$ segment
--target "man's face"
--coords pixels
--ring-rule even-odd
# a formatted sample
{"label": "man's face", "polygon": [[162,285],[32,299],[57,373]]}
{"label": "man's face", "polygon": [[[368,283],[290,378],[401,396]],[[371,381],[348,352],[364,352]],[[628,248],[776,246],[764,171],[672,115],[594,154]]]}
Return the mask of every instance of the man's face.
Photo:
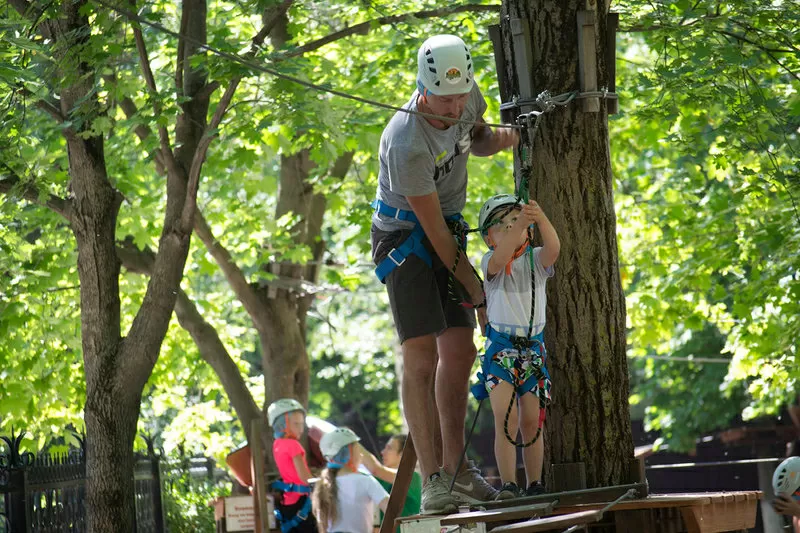
{"label": "man's face", "polygon": [[466,94],[441,96],[430,94],[426,96],[428,106],[432,114],[458,119],[461,117],[469,97],[469,93]]}

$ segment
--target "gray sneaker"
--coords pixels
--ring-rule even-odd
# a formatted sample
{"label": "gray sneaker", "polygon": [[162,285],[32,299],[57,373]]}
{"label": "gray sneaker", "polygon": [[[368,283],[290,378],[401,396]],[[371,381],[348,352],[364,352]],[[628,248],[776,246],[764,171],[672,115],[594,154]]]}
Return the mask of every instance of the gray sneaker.
{"label": "gray sneaker", "polygon": [[[480,469],[475,466],[474,462],[469,461],[466,469],[462,470],[456,477],[452,493],[460,500],[466,503],[480,503],[495,500],[499,492],[493,487],[481,476]],[[449,474],[443,473],[448,489],[452,478]]]}
{"label": "gray sneaker", "polygon": [[432,474],[422,489],[421,500],[421,514],[443,514],[456,513],[458,510],[458,500],[455,495],[449,493],[449,486],[439,473]]}

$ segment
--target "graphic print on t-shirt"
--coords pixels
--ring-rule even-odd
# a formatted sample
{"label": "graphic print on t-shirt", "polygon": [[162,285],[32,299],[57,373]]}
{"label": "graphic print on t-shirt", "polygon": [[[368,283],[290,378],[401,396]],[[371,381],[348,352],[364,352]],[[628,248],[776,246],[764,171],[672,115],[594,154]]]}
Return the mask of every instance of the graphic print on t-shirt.
{"label": "graphic print on t-shirt", "polygon": [[457,140],[454,148],[454,152],[451,156],[445,151],[439,154],[435,160],[434,182],[450,173],[453,169],[455,161],[455,157],[469,152],[472,141],[472,129],[466,129]]}

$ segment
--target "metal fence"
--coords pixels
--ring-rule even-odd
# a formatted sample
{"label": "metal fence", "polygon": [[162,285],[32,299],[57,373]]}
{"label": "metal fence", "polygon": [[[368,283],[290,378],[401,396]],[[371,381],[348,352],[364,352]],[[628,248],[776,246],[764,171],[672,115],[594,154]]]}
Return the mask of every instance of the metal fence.
{"label": "metal fence", "polygon": [[[21,435],[12,434],[11,438],[0,437],[8,449],[7,453],[0,453],[0,533],[84,533],[86,529],[86,501],[85,494],[86,472],[85,453],[81,447],[62,454],[43,454],[36,456],[30,452],[20,452]],[[145,456],[137,456],[134,475],[135,493],[135,516],[137,533],[165,533],[161,489],[160,459],[158,455],[149,454]]]}

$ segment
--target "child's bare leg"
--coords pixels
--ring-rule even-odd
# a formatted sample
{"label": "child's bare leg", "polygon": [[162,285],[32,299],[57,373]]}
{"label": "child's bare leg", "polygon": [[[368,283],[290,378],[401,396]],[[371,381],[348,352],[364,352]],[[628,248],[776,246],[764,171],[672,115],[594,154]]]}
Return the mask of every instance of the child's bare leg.
{"label": "child's bare leg", "polygon": [[[525,443],[529,442],[536,434],[538,429],[539,409],[539,399],[534,393],[526,393],[519,399],[520,405],[520,427],[523,437]],[[523,457],[528,486],[532,482],[541,480],[544,455],[544,427],[542,427],[542,433],[534,444],[523,449]]]}
{"label": "child's bare leg", "polygon": [[[503,483],[510,482],[516,483],[516,447],[506,439],[504,427],[506,414],[513,390],[513,386],[509,383],[501,380],[490,392],[490,402],[494,416],[495,428],[495,439],[494,448],[498,469]],[[515,401],[508,419],[508,433],[512,438],[516,438],[518,431],[518,409]]]}

